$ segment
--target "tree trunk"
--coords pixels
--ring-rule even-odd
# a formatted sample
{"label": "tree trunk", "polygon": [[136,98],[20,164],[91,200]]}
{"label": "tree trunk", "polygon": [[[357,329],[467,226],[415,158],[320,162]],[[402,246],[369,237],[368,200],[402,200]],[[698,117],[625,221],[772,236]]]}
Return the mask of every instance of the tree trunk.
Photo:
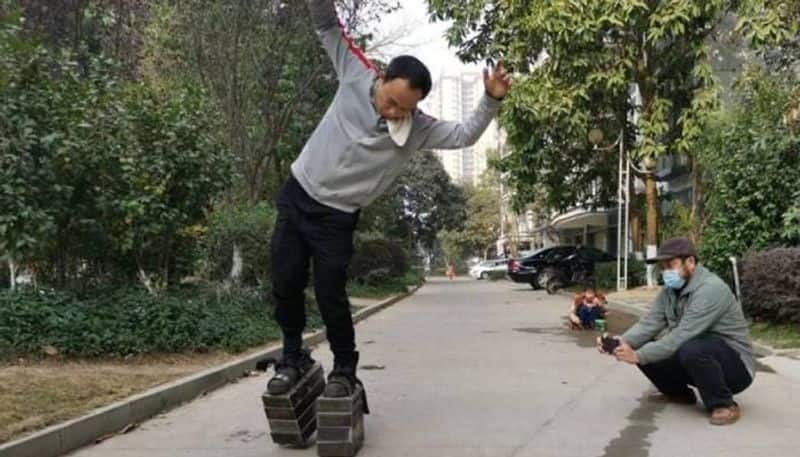
{"label": "tree trunk", "polygon": [[38,284],[37,275],[38,277],[38,272],[36,267],[35,264],[30,267],[31,281],[31,283],[35,291],[39,291]]}
{"label": "tree trunk", "polygon": [[633,246],[634,256],[638,259],[643,255],[641,225],[641,219],[638,211],[632,210],[630,215],[631,233],[631,237]]}
{"label": "tree trunk", "polygon": [[140,267],[138,269],[138,276],[140,281],[151,295],[155,293],[155,290],[153,286],[150,278],[146,272]]}
{"label": "tree trunk", "polygon": [[238,244],[234,244],[233,248],[232,257],[232,265],[231,270],[229,276],[230,281],[237,284],[240,280],[243,268],[243,259],[241,253],[241,249]]}
{"label": "tree trunk", "polygon": [[161,278],[163,287],[168,287],[169,283],[169,275],[171,256],[172,258],[171,251],[172,246],[169,239],[165,239],[163,245],[162,249],[160,262],[161,274]]}
{"label": "tree trunk", "polygon": [[630,199],[630,233],[633,251],[635,258],[641,260],[644,258],[641,205],[639,204],[641,196],[635,193],[634,179],[631,180]]}
{"label": "tree trunk", "polygon": [[13,258],[9,254],[8,259],[8,263],[10,278],[10,289],[13,293],[16,289],[16,279],[17,265]]}
{"label": "tree trunk", "polygon": [[703,232],[705,224],[704,197],[704,190],[702,176],[702,171],[697,161],[693,159],[691,164],[692,170],[692,198],[691,217],[692,231],[691,236],[693,243],[698,244]]}
{"label": "tree trunk", "polygon": [[[646,242],[647,246],[646,253],[647,258],[656,256],[657,247],[658,241],[657,237],[658,233],[658,198],[655,177],[653,173],[647,173],[645,177],[646,199],[647,204],[646,225]],[[647,285],[651,287],[657,285],[654,275],[654,265],[648,265],[647,270]]]}
{"label": "tree trunk", "polygon": [[81,37],[82,33],[81,28],[82,28],[83,8],[83,1],[80,0],[76,2],[74,11],[73,11],[75,23],[73,33],[73,52],[77,54],[80,47]]}
{"label": "tree trunk", "polygon": [[135,256],[137,268],[137,273],[139,281],[143,284],[147,291],[152,295],[154,295],[156,290],[152,283],[151,277],[146,273],[143,267],[143,263],[141,260],[141,252],[136,252]]}

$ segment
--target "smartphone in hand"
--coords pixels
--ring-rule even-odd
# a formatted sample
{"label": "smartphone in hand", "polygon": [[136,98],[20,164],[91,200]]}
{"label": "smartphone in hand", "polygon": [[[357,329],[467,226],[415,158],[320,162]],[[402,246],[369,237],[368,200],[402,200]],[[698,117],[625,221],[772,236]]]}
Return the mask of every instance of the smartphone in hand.
{"label": "smartphone in hand", "polygon": [[619,339],[611,336],[605,333],[601,339],[601,344],[604,352],[609,354],[613,354],[614,350],[620,345]]}

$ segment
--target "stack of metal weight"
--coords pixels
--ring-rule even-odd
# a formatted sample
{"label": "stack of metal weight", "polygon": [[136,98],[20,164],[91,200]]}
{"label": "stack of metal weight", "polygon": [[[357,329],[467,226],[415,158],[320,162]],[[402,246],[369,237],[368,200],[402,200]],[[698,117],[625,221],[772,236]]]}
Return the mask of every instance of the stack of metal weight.
{"label": "stack of metal weight", "polygon": [[352,396],[339,398],[320,397],[317,402],[318,431],[317,438],[318,456],[323,457],[354,457],[364,443],[364,416],[366,408],[366,397],[362,386],[358,384]]}
{"label": "stack of metal weight", "polygon": [[269,424],[271,437],[274,442],[278,444],[302,447],[308,446],[309,439],[317,429],[317,399],[322,393],[325,387],[325,378],[323,368],[319,363],[315,363],[313,367],[304,375],[290,391],[283,395],[270,395],[265,392],[261,397]]}

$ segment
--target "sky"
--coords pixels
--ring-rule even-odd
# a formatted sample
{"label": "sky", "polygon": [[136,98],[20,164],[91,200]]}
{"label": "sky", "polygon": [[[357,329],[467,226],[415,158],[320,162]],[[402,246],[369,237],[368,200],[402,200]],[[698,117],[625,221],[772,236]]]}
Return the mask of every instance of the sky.
{"label": "sky", "polygon": [[449,74],[457,74],[464,70],[477,70],[477,66],[468,66],[461,63],[457,57],[455,49],[449,48],[445,36],[448,24],[444,22],[429,23],[427,16],[427,0],[400,0],[401,9],[385,18],[381,23],[378,32],[396,30],[404,25],[408,26],[408,37],[399,41],[403,46],[387,48],[386,53],[391,56],[399,54],[410,54],[422,60],[429,68],[435,81],[442,73]]}

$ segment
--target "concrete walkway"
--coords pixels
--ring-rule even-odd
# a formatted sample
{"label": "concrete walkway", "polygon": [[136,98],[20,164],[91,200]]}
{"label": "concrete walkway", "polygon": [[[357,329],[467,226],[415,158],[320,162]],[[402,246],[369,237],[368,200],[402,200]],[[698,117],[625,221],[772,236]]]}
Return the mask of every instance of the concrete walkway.
{"label": "concrete walkway", "polygon": [[[642,401],[651,386],[635,369],[594,351],[591,334],[578,335],[566,329],[563,318],[569,300],[506,282],[434,279],[410,298],[374,316],[356,327],[363,362],[360,375],[367,387],[373,414],[367,417],[367,441],[359,456],[372,457],[573,456],[577,457],[796,456],[800,447],[800,383],[774,373],[760,372],[754,386],[738,398],[745,414],[739,424],[721,428],[710,426],[702,407],[658,406]],[[73,454],[79,457],[240,457],[315,456],[317,449],[297,450],[279,448],[270,442],[259,397],[268,378],[261,375],[224,388],[144,424],[138,429]],[[328,370],[332,364],[326,346],[314,352]]]}

